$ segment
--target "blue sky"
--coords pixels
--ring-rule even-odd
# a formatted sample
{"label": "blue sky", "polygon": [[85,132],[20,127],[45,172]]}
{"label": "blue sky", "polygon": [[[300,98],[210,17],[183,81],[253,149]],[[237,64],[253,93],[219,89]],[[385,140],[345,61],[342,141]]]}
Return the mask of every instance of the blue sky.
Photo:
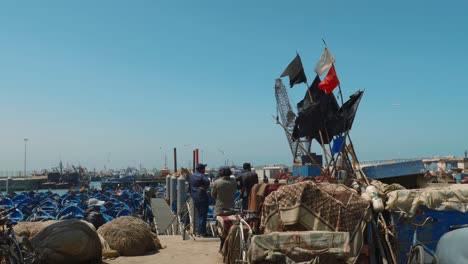
{"label": "blue sky", "polygon": [[[274,82],[298,51],[309,79],[314,78],[313,67],[323,51],[323,37],[337,60],[335,66],[346,98],[359,89],[366,89],[351,134],[360,160],[371,160],[436,155],[462,155],[466,148],[468,82],[466,78],[468,55],[468,21],[466,1],[394,1],[383,3],[374,1],[212,1],[38,1],[2,3],[0,10],[0,89],[1,93],[0,116],[3,128],[0,135],[0,170],[22,169],[24,156],[24,137],[28,138],[28,170],[55,167],[59,160],[98,169],[110,164],[113,169],[125,166],[163,167],[165,152],[172,168],[172,147],[178,147],[180,165],[187,166],[194,148],[203,149],[203,161],[212,166],[218,166],[229,160],[237,164],[249,161],[255,164],[291,163],[291,156],[284,133],[271,117],[275,113]],[[296,104],[306,90],[305,84],[289,89],[292,104]]]}

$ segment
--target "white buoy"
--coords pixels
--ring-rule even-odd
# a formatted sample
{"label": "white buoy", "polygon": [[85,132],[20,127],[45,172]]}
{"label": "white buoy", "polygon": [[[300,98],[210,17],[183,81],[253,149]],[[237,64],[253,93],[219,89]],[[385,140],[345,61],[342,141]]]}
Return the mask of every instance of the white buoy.
{"label": "white buoy", "polygon": [[366,192],[373,197],[378,196],[378,191],[376,187],[371,185],[370,185],[366,187]]}
{"label": "white buoy", "polygon": [[381,198],[377,196],[372,199],[372,206],[375,212],[379,213],[383,211],[384,210],[384,206],[383,202]]}
{"label": "white buoy", "polygon": [[361,197],[365,200],[370,203],[371,201],[372,203],[372,199],[371,195],[366,192],[363,192],[361,195]]}

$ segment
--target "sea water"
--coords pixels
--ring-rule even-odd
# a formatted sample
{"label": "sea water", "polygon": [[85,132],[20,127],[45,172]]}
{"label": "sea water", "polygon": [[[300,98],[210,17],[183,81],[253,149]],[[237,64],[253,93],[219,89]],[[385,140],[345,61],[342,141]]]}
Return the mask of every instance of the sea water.
{"label": "sea water", "polygon": [[[53,193],[57,193],[58,195],[62,195],[68,192],[69,192],[70,189],[39,189],[39,192],[45,192],[50,191]],[[90,184],[90,188],[94,188],[100,190],[101,188],[101,182],[97,181],[91,181]],[[18,194],[24,191],[14,191]],[[1,193],[3,195],[6,193],[3,191]],[[74,189],[80,189],[75,187]]]}

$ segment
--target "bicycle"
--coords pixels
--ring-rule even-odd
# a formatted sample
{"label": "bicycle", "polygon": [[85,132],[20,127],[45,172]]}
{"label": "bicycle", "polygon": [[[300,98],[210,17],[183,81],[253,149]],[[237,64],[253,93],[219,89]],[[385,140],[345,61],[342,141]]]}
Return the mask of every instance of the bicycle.
{"label": "bicycle", "polygon": [[437,263],[437,257],[435,251],[434,251],[425,245],[420,241],[418,240],[417,236],[417,232],[419,227],[423,227],[425,225],[429,222],[436,222],[436,219],[435,219],[431,217],[427,217],[422,224],[411,223],[415,226],[415,229],[413,235],[413,241],[409,251],[408,259],[407,260],[407,264],[424,264],[425,262],[425,254],[427,253],[433,257],[433,263]]}
{"label": "bicycle", "polygon": [[[247,258],[247,252],[250,246],[251,239],[254,233],[252,227],[255,223],[252,214],[257,213],[251,211],[245,210],[244,211],[242,207],[238,208],[222,208],[230,213],[223,216],[230,215],[235,215],[235,221],[230,228],[227,236],[221,243],[225,244],[223,248],[227,248],[223,254],[225,259],[228,258],[234,260],[235,263],[248,263]],[[229,264],[232,261],[228,261]]]}
{"label": "bicycle", "polygon": [[26,237],[19,237],[17,241],[12,225],[9,221],[8,216],[12,213],[17,210],[17,207],[13,207],[13,208],[0,212],[0,225],[2,225],[2,230],[0,234],[0,261],[4,262],[8,264],[31,264],[35,262],[35,256],[34,251],[30,242]]}

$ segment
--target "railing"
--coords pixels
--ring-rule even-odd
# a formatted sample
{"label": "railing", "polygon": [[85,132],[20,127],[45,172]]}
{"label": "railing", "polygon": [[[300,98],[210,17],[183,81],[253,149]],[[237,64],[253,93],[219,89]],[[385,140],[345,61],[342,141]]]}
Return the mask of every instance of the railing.
{"label": "railing", "polygon": [[[0,170],[0,177],[24,177],[24,171],[16,170]],[[26,176],[30,176],[36,173],[36,171],[26,171]]]}
{"label": "railing", "polygon": [[[190,207],[189,202],[186,202],[186,206],[182,211],[181,216],[177,213],[175,213],[172,220],[169,224],[164,231],[163,235],[181,235],[184,240],[188,239],[188,235],[193,237],[193,235],[190,230],[192,227],[193,220],[191,219],[190,212]],[[187,226],[186,224],[187,220],[189,221]]]}

